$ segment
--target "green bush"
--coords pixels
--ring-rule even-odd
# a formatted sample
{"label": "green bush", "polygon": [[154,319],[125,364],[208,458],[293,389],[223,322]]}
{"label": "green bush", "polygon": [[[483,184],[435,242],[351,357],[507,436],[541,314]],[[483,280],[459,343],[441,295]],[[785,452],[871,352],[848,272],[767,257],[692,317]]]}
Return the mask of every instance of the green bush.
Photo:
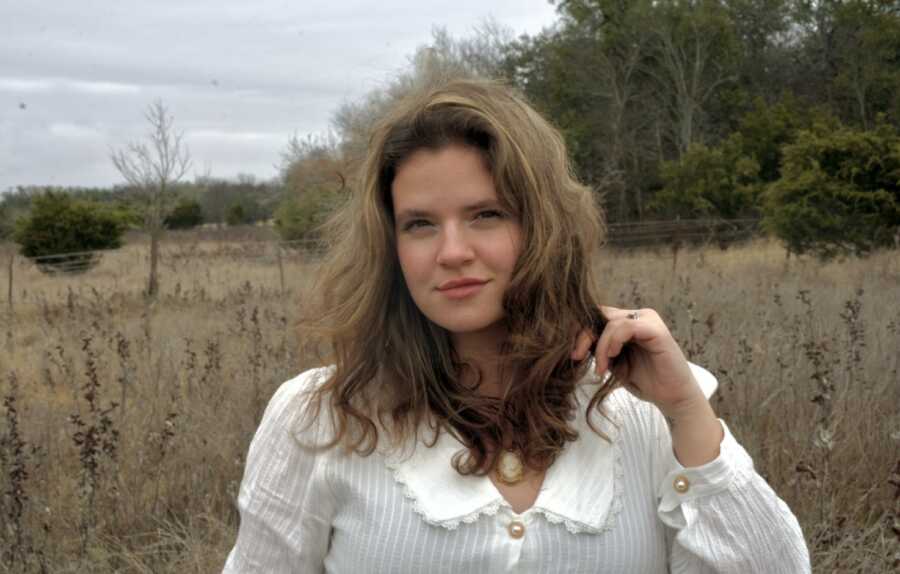
{"label": "green bush", "polygon": [[191,229],[203,223],[204,219],[201,204],[195,200],[191,199],[182,199],[176,205],[164,221],[165,226],[170,229]]}
{"label": "green bush", "polygon": [[879,247],[892,246],[900,229],[900,138],[895,128],[884,124],[871,131],[860,131],[853,128],[818,125],[811,130],[799,132],[795,143],[785,146],[782,178],[767,188],[764,225],[780,238],[792,253],[811,253],[824,259],[847,254],[863,254]]}
{"label": "green bush", "polygon": [[71,256],[38,261],[39,267],[46,272],[73,271],[85,271],[100,260],[93,254],[76,254],[80,252],[119,248],[121,244],[121,236],[126,226],[118,214],[104,206],[84,201],[78,201],[63,193],[48,192],[34,198],[30,214],[17,222],[13,237],[21,247],[21,254],[30,258],[40,258],[44,256],[60,254],[75,254]]}
{"label": "green bush", "polygon": [[654,196],[649,205],[651,210],[664,217],[680,217],[684,218],[715,217],[726,219],[745,217],[758,217],[763,212],[765,186],[781,178],[784,152],[802,130],[809,130],[816,123],[823,129],[836,129],[840,127],[838,120],[823,110],[804,107],[789,94],[770,106],[758,98],[740,120],[737,130],[715,147],[693,144],[679,161],[663,162],[660,172],[664,188]]}
{"label": "green bush", "polygon": [[744,155],[741,135],[735,134],[718,147],[711,148],[701,145],[692,145],[678,162],[664,162],[661,169],[664,188],[655,195],[649,206],[651,210],[669,217],[697,218],[716,217],[727,219],[755,216],[760,192],[759,172],[760,166],[754,157]]}
{"label": "green bush", "polygon": [[141,229],[144,223],[144,218],[141,207],[128,202],[115,202],[110,206],[111,212],[123,225],[127,229]]}
{"label": "green bush", "polygon": [[808,107],[788,93],[778,101],[770,105],[760,98],[754,101],[752,108],[741,117],[737,131],[742,138],[741,147],[743,155],[755,158],[760,166],[759,176],[762,182],[767,183],[777,180],[781,175],[784,147],[794,142],[796,135],[802,130],[809,130],[815,122],[834,127],[840,126],[838,120],[824,109]]}
{"label": "green bush", "polygon": [[248,223],[249,219],[245,210],[242,204],[233,204],[228,209],[226,213],[226,224],[230,226],[242,225]]}
{"label": "green bush", "polygon": [[326,188],[314,187],[307,190],[298,197],[292,197],[285,200],[281,203],[275,213],[275,228],[283,240],[287,241],[303,239],[316,239],[318,229],[338,205],[341,196],[336,192]]}
{"label": "green bush", "polygon": [[11,237],[14,229],[12,218],[11,211],[4,203],[0,203],[0,241],[3,241]]}

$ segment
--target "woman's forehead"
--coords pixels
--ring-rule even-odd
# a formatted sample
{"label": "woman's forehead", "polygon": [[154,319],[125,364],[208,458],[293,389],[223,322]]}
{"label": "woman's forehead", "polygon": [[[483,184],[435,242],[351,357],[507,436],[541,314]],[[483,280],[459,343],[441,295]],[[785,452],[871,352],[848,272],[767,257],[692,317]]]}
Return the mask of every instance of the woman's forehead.
{"label": "woman's forehead", "polygon": [[405,209],[422,211],[440,208],[473,209],[498,200],[492,176],[480,152],[469,147],[456,145],[434,150],[425,149],[416,151],[399,166],[391,187],[394,208],[397,213]]}

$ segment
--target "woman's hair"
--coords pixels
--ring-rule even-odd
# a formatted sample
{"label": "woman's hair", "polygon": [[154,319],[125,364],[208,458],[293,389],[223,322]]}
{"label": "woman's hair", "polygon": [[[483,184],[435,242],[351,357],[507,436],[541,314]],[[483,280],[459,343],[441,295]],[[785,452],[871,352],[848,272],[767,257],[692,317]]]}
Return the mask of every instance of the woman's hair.
{"label": "woman's hair", "polygon": [[[396,103],[374,127],[356,187],[323,232],[328,246],[314,291],[320,299],[305,327],[328,349],[335,367],[328,379],[315,390],[308,405],[311,420],[318,417],[325,402],[335,434],[322,448],[341,445],[366,457],[379,445],[379,430],[389,435],[393,445],[399,445],[428,425],[436,442],[439,432],[452,432],[466,448],[454,457],[453,466],[462,474],[481,474],[494,469],[501,447],[519,450],[526,465],[539,471],[549,467],[567,442],[578,438],[571,424],[576,404],[575,385],[586,372],[588,361],[575,362],[570,359],[577,333],[588,327],[598,333],[605,323],[599,312],[600,299],[591,270],[591,257],[605,235],[602,215],[591,190],[575,180],[561,134],[508,87],[490,80],[456,80],[421,89]],[[468,145],[484,154],[500,203],[520,220],[523,246],[502,304],[509,338],[502,346],[503,377],[509,388],[502,398],[482,396],[463,383],[463,372],[470,367],[455,352],[448,332],[421,314],[407,289],[398,260],[391,189],[397,170],[416,150],[435,150],[451,144]],[[611,380],[601,385],[587,407],[587,417],[614,388]]]}

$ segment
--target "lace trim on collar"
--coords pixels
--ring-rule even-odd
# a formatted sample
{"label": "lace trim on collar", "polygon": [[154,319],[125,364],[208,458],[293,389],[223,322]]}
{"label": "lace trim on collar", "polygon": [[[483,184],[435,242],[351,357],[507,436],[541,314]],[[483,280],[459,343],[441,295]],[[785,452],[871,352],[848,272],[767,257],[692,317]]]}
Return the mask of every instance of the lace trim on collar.
{"label": "lace trim on collar", "polygon": [[[617,438],[614,443],[615,456],[613,477],[614,485],[613,500],[605,521],[599,528],[578,520],[551,511],[536,504],[522,514],[542,514],[548,522],[555,524],[563,524],[568,532],[575,534],[586,532],[596,534],[606,532],[613,529],[622,510],[623,485],[624,475],[620,442]],[[457,518],[441,520],[434,519],[420,506],[417,496],[405,479],[400,469],[401,463],[389,462],[385,464],[392,473],[394,479],[402,488],[405,498],[409,500],[415,513],[430,525],[442,527],[448,530],[456,530],[460,524],[470,524],[475,522],[482,516],[495,516],[501,507],[511,508],[507,501],[501,497]]]}
{"label": "lace trim on collar", "polygon": [[[613,393],[604,403],[608,419],[592,412],[599,429],[607,435],[609,442],[598,436],[586,423],[584,409],[596,385],[585,385],[577,390],[581,395],[576,423],[579,439],[567,445],[545,476],[544,484],[533,506],[521,515],[542,514],[550,523],[563,524],[570,533],[601,533],[612,529],[622,509],[623,484],[624,476],[619,430],[621,423],[618,416],[623,397],[615,396],[625,391]],[[495,516],[501,508],[512,508],[487,477],[460,476],[452,467],[450,462],[454,453],[464,447],[445,431],[431,448],[416,444],[412,453],[405,456],[394,454],[385,456],[385,464],[415,512],[428,524],[454,530],[464,523],[475,523],[482,515]],[[577,481],[573,491],[572,480]]]}

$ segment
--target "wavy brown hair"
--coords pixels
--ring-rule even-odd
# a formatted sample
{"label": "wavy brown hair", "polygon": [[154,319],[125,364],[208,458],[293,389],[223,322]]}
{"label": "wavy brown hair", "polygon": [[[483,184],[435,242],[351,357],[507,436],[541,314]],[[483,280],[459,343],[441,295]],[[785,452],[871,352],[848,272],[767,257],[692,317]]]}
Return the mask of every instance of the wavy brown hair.
{"label": "wavy brown hair", "polygon": [[[313,391],[307,413],[313,421],[326,406],[335,433],[321,448],[339,445],[366,457],[378,447],[380,431],[396,446],[428,427],[433,431],[430,447],[440,432],[451,432],[465,447],[452,462],[461,474],[483,474],[495,468],[500,447],[518,450],[528,468],[546,470],[567,443],[578,437],[571,424],[576,406],[575,383],[586,374],[587,363],[570,360],[576,335],[584,328],[603,329],[598,290],[591,269],[591,258],[604,236],[603,218],[592,191],[574,178],[562,136],[515,92],[501,83],[482,80],[456,80],[421,89],[401,100],[375,125],[360,175],[347,200],[323,231],[328,247],[313,291],[320,297],[304,324],[336,366],[326,381]],[[471,367],[456,354],[447,331],[421,314],[406,287],[397,256],[391,186],[399,166],[417,150],[440,148],[456,142],[478,149],[487,160],[499,201],[520,221],[523,237],[522,248],[503,302],[507,339],[501,349],[502,378],[508,385],[503,397],[485,397],[463,382],[463,372]],[[587,407],[588,421],[614,387],[612,379],[600,386]]]}

